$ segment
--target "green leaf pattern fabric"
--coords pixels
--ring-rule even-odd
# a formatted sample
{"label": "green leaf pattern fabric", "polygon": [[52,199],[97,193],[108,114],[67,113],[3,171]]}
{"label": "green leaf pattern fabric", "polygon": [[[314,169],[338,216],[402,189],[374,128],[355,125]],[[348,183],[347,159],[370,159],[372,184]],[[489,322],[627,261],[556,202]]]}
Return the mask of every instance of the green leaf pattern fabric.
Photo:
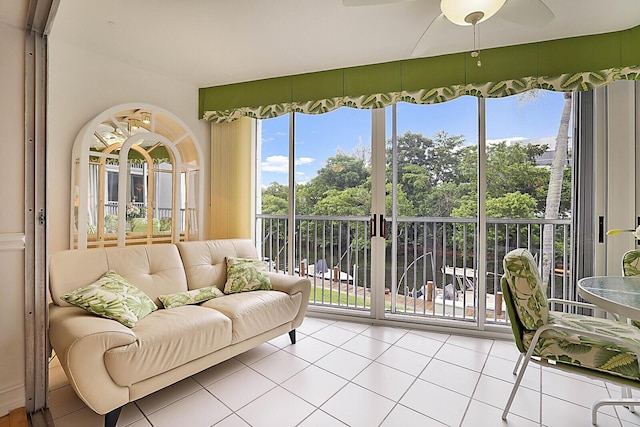
{"label": "green leaf pattern fabric", "polygon": [[[505,292],[509,292],[518,318],[511,321],[519,321],[525,329],[522,333],[522,344],[525,350],[530,348],[535,334],[539,327],[553,325],[572,329],[572,331],[553,328],[542,331],[533,351],[533,355],[560,363],[582,367],[633,380],[640,380],[636,350],[640,349],[640,330],[632,325],[608,319],[597,318],[589,316],[548,310],[546,296],[541,286],[542,282],[531,253],[524,249],[516,249],[506,255],[503,262],[505,272],[503,278],[507,284]],[[603,338],[584,335],[580,331],[601,334]],[[622,340],[625,344],[608,340],[606,336]]]}
{"label": "green leaf pattern fabric", "polygon": [[[640,250],[631,250],[626,252],[623,256],[622,261],[622,268],[624,276],[640,276]],[[640,329],[640,321],[636,320],[631,320],[631,324]]]}
{"label": "green leaf pattern fabric", "polygon": [[73,291],[61,296],[62,300],[86,310],[96,315],[117,321],[128,327],[132,327],[140,320],[158,308],[154,302],[143,292],[131,284],[113,270],[109,270],[99,280],[88,286]]}
{"label": "green leaf pattern fabric", "polygon": [[224,289],[224,293],[227,294],[258,290],[271,290],[272,286],[269,278],[267,274],[268,270],[268,266],[266,262],[260,260],[236,258],[232,257],[226,257],[227,273],[227,280]]}
{"label": "green leaf pattern fabric", "polygon": [[521,322],[526,329],[534,330],[547,323],[549,312],[546,296],[540,285],[542,281],[532,256],[526,249],[516,249],[506,255],[503,262],[506,279],[515,304],[516,311]]}
{"label": "green leaf pattern fabric", "polygon": [[245,116],[260,119],[272,118],[293,112],[312,114],[321,114],[343,107],[363,109],[383,108],[401,102],[416,104],[434,104],[448,101],[463,96],[473,96],[487,98],[499,98],[521,93],[534,89],[568,92],[585,91],[604,86],[618,80],[640,80],[640,66],[626,67],[551,76],[525,77],[497,82],[473,83],[435,88],[427,88],[419,90],[405,90],[398,92],[372,94],[357,96],[346,96],[302,102],[291,102],[255,107],[248,106],[222,111],[204,111],[203,119],[217,123],[230,122]]}
{"label": "green leaf pattern fabric", "polygon": [[625,276],[640,276],[640,250],[632,250],[625,253],[622,260],[623,274]]}
{"label": "green leaf pattern fabric", "polygon": [[160,295],[158,298],[162,303],[165,309],[169,309],[186,305],[198,304],[217,297],[224,295],[222,291],[215,286],[210,286],[188,291],[164,295]]}
{"label": "green leaf pattern fabric", "polygon": [[[548,317],[548,324],[560,325],[619,338],[629,343],[629,347],[601,339],[584,336],[577,333],[569,333],[552,329],[542,332],[533,353],[536,356],[563,363],[589,368],[610,374],[634,380],[640,380],[637,358],[632,348],[640,348],[640,330],[634,326],[607,319],[595,318],[589,316],[551,311]],[[523,345],[528,349],[531,344],[535,331],[526,331],[523,337]]]}

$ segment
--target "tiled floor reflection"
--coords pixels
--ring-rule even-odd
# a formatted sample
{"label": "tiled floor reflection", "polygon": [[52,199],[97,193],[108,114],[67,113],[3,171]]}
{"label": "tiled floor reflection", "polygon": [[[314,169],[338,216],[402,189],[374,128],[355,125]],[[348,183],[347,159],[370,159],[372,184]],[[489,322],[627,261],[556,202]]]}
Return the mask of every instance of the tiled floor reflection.
{"label": "tiled floor reflection", "polygon": [[[298,331],[298,343],[291,345],[286,334],[245,353],[126,406],[119,419],[119,426],[189,427],[206,426],[324,427],[339,426],[450,426],[479,427],[506,426],[538,426],[542,412],[542,424],[549,427],[590,426],[590,406],[597,398],[620,395],[619,388],[586,378],[531,366],[524,379],[506,423],[501,420],[501,413],[514,381],[511,372],[518,354],[514,344],[508,341],[476,338],[417,330],[377,326],[307,317]],[[50,408],[56,427],[103,427],[103,418],[85,407],[70,387],[62,370],[54,359],[50,371]],[[640,416],[622,408],[605,407],[599,413],[598,426],[640,426]],[[540,380],[544,384],[542,398],[539,392]]]}

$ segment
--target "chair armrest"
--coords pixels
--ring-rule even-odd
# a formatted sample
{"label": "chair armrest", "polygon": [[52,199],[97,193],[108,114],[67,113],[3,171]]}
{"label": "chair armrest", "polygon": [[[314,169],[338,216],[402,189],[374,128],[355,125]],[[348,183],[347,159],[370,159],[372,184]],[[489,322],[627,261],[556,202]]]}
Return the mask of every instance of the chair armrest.
{"label": "chair armrest", "polygon": [[548,301],[550,304],[552,303],[569,305],[577,307],[591,309],[597,311],[605,312],[616,320],[619,320],[619,316],[617,314],[607,311],[600,307],[594,304],[576,301],[566,300],[565,299],[549,298]]}
{"label": "chair armrest", "polygon": [[114,383],[106,369],[104,362],[104,353],[110,349],[135,343],[138,339],[133,331],[116,321],[95,316],[78,307],[61,307],[51,303],[49,310],[49,336],[51,344],[57,355],[70,383],[78,395],[91,409],[100,414],[106,413],[129,402],[129,392],[127,387],[121,387]]}
{"label": "chair armrest", "polygon": [[568,300],[555,298],[549,298],[548,301],[549,303],[553,303],[571,305],[584,308],[597,309],[601,309],[601,308],[593,304],[589,303]]}

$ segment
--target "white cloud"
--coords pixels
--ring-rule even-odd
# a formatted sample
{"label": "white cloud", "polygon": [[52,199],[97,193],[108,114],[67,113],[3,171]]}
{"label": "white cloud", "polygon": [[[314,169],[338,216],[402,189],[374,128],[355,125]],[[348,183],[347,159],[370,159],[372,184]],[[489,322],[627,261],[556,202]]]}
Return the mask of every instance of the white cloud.
{"label": "white cloud", "polygon": [[261,141],[263,144],[275,141],[278,137],[286,136],[287,134],[283,132],[274,132],[268,135],[267,136],[264,132],[261,136]]}
{"label": "white cloud", "polygon": [[265,161],[261,163],[261,169],[263,172],[288,173],[288,157],[279,155],[275,155],[267,157]]}
{"label": "white cloud", "polygon": [[[280,155],[268,156],[265,161],[261,163],[261,169],[265,172],[284,173],[288,173],[288,157]],[[305,165],[313,163],[316,159],[309,157],[301,157],[296,160],[295,165]]]}
{"label": "white cloud", "polygon": [[308,157],[301,157],[297,159],[295,163],[297,165],[301,165],[310,164],[314,162],[315,160],[314,158]]}

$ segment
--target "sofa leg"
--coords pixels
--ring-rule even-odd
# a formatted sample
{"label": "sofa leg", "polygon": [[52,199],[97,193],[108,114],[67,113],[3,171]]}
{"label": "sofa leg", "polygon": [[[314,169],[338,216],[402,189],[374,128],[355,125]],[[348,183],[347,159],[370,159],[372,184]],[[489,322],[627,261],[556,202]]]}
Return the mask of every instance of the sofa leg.
{"label": "sofa leg", "polygon": [[119,407],[105,414],[105,418],[104,427],[116,427],[116,426],[122,407]]}
{"label": "sofa leg", "polygon": [[295,329],[290,331],[289,330],[289,334],[290,340],[292,344],[296,344],[296,331]]}

